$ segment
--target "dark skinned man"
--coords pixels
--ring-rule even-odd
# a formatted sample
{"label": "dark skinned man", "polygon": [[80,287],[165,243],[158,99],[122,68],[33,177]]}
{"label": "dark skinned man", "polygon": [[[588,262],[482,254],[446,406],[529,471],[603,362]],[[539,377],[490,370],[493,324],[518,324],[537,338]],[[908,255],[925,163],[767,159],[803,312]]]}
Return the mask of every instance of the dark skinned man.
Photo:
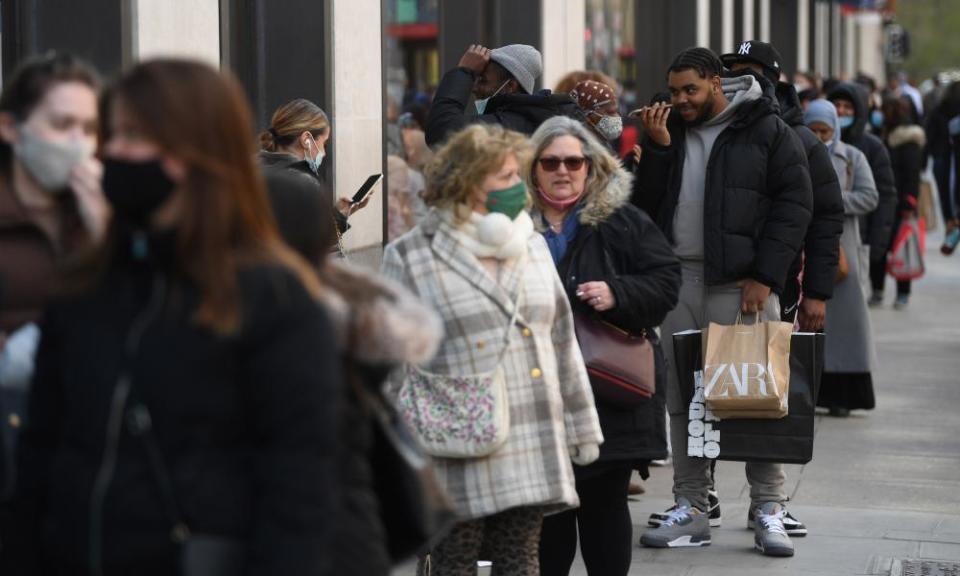
{"label": "dark skinned man", "polygon": [[[767,320],[780,320],[778,296],[808,228],[813,204],[810,178],[802,142],[777,115],[775,104],[753,76],[721,78],[722,65],[717,55],[705,48],[690,48],[677,55],[667,74],[672,103],[654,105],[641,114],[646,131],[633,202],[651,214],[672,242],[682,262],[683,278],[679,306],[668,315],[661,329],[665,335],[692,329],[706,329],[709,322],[732,325],[740,312]],[[653,547],[703,546],[710,543],[709,507],[710,461],[687,456],[688,406],[682,403],[675,367],[668,372],[667,402],[670,413],[674,466],[674,492],[676,503],[656,529],[646,531],[640,543]],[[745,465],[758,527],[754,543],[763,553],[775,556],[793,556],[794,548],[783,528],[785,498],[783,465],[751,462]],[[672,337],[662,338],[666,358],[673,360]]]}
{"label": "dark skinned man", "polygon": [[[558,115],[577,116],[577,107],[567,94],[554,94],[547,90],[535,91],[535,83],[542,73],[542,57],[535,48],[525,45],[510,45],[492,50],[473,44],[464,54],[457,67],[446,73],[436,91],[430,111],[425,132],[428,145],[435,147],[462,128],[477,121],[498,124],[506,128],[530,135],[548,118]],[[468,113],[468,105],[472,95],[475,99],[476,114]]]}

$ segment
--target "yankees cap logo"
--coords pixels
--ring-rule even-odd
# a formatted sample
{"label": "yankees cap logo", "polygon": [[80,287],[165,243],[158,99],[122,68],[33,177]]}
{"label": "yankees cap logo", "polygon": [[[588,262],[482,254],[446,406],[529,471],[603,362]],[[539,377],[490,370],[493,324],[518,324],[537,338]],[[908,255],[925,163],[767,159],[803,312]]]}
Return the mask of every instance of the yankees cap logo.
{"label": "yankees cap logo", "polygon": [[738,52],[739,55],[749,55],[750,51],[752,47],[750,42],[745,42],[740,45]]}

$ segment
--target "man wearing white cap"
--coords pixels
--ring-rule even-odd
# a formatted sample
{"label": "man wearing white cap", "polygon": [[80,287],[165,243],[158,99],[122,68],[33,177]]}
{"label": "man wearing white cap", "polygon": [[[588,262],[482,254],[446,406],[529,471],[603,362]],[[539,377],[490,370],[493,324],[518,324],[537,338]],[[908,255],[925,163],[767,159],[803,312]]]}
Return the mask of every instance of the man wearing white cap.
{"label": "man wearing white cap", "polygon": [[[529,45],[513,44],[491,50],[479,45],[471,45],[456,67],[445,74],[435,94],[426,126],[426,141],[431,146],[437,146],[453,133],[474,122],[494,123],[530,136],[548,118],[558,115],[576,116],[577,107],[567,94],[554,94],[547,90],[535,91],[535,83],[542,73],[542,57],[539,51]],[[466,113],[471,95],[475,97],[476,114]]]}

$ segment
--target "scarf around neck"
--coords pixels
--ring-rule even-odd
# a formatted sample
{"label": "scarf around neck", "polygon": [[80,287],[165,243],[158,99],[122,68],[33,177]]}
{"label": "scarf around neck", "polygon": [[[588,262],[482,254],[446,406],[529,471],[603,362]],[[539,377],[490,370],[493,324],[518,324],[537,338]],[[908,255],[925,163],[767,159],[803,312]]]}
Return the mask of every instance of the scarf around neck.
{"label": "scarf around neck", "polygon": [[458,222],[452,210],[444,210],[441,217],[450,227],[454,237],[470,252],[477,258],[493,258],[499,260],[512,260],[526,253],[529,238],[534,234],[534,224],[527,212],[523,211],[513,221],[501,213],[493,213],[482,215],[472,211],[466,221]]}

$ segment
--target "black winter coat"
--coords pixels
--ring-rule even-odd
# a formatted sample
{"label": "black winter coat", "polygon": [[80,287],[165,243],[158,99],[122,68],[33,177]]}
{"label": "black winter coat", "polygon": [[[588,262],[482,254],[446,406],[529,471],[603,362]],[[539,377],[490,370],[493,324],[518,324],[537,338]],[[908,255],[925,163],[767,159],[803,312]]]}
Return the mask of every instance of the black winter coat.
{"label": "black winter coat", "polygon": [[[259,158],[273,212],[279,229],[291,232],[284,234],[284,238],[290,246],[302,254],[313,251],[317,245],[326,242],[328,234],[317,225],[316,217],[319,213],[328,222],[335,223],[341,234],[350,229],[346,218],[337,210],[332,208],[333,204],[332,191],[324,180],[312,172],[307,162],[285,153],[260,151]],[[332,213],[332,220],[326,219]]]}
{"label": "black winter coat", "polygon": [[[94,573],[99,554],[104,575],[177,575],[178,548],[170,538],[174,520],[166,508],[142,437],[131,432],[129,410],[135,401],[150,409],[154,437],[170,476],[180,513],[193,533],[242,539],[248,544],[247,574],[326,574],[337,497],[335,460],[341,372],[328,318],[290,271],[260,264],[241,271],[237,277],[243,327],[231,336],[218,335],[194,321],[199,292],[173,271],[173,237],[152,243],[150,262],[120,257],[94,289],[51,306],[45,318],[27,425],[21,437],[17,490],[10,509],[4,510],[2,569],[4,576],[35,574],[80,576]],[[124,395],[123,373],[129,374],[130,392]],[[132,337],[136,325],[144,327],[139,341]]]}
{"label": "black winter coat", "polygon": [[579,108],[567,94],[553,94],[547,89],[531,95],[521,93],[496,96],[489,100],[482,115],[467,115],[466,110],[471,98],[474,75],[464,68],[454,68],[445,74],[435,93],[428,118],[425,132],[427,145],[435,148],[454,133],[472,123],[481,122],[501,125],[505,128],[531,136],[545,120],[555,116],[562,115],[578,118]]}
{"label": "black winter coat", "polygon": [[[799,138],[777,115],[776,106],[768,95],[759,99],[741,104],[735,112],[734,120],[717,138],[708,161],[704,205],[705,282],[709,285],[719,285],[751,278],[771,287],[777,293],[781,292],[790,267],[805,237],[813,206],[811,184],[805,152]],[[668,125],[671,136],[671,146],[663,147],[645,137],[640,165],[638,170],[633,202],[650,214],[671,241],[685,157],[685,123],[677,116],[671,115]]]}
{"label": "black winter coat", "polygon": [[[593,309],[582,302],[576,295],[578,285],[585,282],[606,281],[617,300],[616,308],[602,313],[603,319],[633,334],[645,331],[656,344],[657,393],[650,401],[635,409],[622,409],[597,399],[597,409],[604,438],[599,462],[631,460],[646,461],[666,458],[665,404],[666,366],[654,330],[677,304],[681,279],[680,264],[667,240],[648,216],[629,204],[631,176],[619,169],[607,190],[589,196],[580,212],[580,229],[557,268],[575,314],[594,314]],[[608,262],[612,262],[613,270],[609,270]]]}
{"label": "black winter coat", "polygon": [[863,151],[869,163],[879,195],[879,206],[871,213],[861,217],[860,231],[863,243],[870,246],[871,260],[877,260],[885,255],[892,235],[892,229],[898,201],[894,177],[888,152],[882,141],[876,136],[867,132],[868,112],[865,95],[859,86],[849,83],[841,83],[828,94],[828,100],[843,99],[853,102],[855,110],[855,120],[852,126],[842,131],[841,140]]}
{"label": "black winter coat", "polygon": [[[801,267],[803,271],[802,293],[812,298],[828,300],[832,297],[839,258],[839,242],[843,231],[844,213],[842,193],[837,175],[826,147],[804,123],[803,112],[796,91],[792,85],[780,82],[775,89],[779,105],[780,116],[795,132],[800,139],[807,156],[813,192],[813,215],[805,238],[802,252],[797,255],[788,275],[786,297],[792,286],[796,290]],[[798,300],[787,298],[784,304],[793,305]]]}
{"label": "black winter coat", "polygon": [[893,129],[885,138],[889,153],[898,193],[898,212],[917,209],[917,205],[921,175],[924,168],[924,149],[926,142],[925,132],[919,125],[904,125]]}

